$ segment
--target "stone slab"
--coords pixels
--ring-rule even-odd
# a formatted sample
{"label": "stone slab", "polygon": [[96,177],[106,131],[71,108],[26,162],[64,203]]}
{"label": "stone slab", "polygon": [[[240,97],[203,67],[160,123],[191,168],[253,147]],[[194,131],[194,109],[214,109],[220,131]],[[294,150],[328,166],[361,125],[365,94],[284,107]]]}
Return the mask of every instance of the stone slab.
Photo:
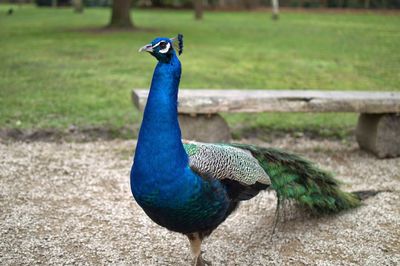
{"label": "stone slab", "polygon": [[229,142],[231,138],[230,130],[225,120],[218,114],[207,115],[201,114],[193,116],[186,114],[179,114],[179,121],[181,129],[182,134],[182,138],[188,140],[194,140],[204,142]]}
{"label": "stone slab", "polygon": [[[247,113],[270,112],[345,112],[368,113],[400,113],[400,93],[396,92],[375,92],[343,91],[279,90],[221,90],[191,89],[189,90],[181,89],[179,93],[179,113],[194,114],[204,114],[226,112],[242,112]],[[143,110],[147,100],[148,90],[138,89],[134,89],[132,93],[133,102],[139,110]]]}
{"label": "stone slab", "polygon": [[369,151],[373,153],[380,158],[388,158],[400,156],[400,114],[361,114],[359,118],[356,133],[357,142],[362,149]]}

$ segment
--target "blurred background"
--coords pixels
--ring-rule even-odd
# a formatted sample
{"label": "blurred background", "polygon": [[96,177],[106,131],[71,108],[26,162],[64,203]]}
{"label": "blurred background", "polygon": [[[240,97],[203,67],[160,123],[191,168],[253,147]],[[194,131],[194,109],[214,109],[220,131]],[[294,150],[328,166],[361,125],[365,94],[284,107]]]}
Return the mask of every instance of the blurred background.
{"label": "blurred background", "polygon": [[[349,8],[370,9],[393,8],[400,8],[400,0],[279,0],[279,5],[283,7],[323,8]],[[203,8],[208,9],[217,9],[224,8],[228,9],[249,10],[256,8],[271,7],[273,3],[269,0],[202,0],[200,2]],[[141,8],[145,7],[154,8],[189,8],[200,7],[196,1],[188,0],[133,0],[129,1],[131,7],[137,7]],[[73,6],[77,4],[74,0],[12,0],[10,1],[1,1],[8,3],[26,3],[35,4],[38,6]],[[112,0],[81,0],[84,7],[108,7],[112,6],[113,2]]]}
{"label": "blurred background", "polygon": [[[132,88],[148,88],[156,61],[151,56],[137,53],[139,48],[158,36],[174,37],[179,33],[184,34],[184,52],[180,58],[183,66],[181,88],[228,89],[345,90],[380,91],[400,91],[400,0],[169,0],[17,0],[13,1],[0,1],[0,134],[15,138],[52,138],[77,134],[86,137],[135,138],[142,116],[133,106],[130,96]],[[253,136],[267,140],[274,134],[290,134],[345,138],[352,135],[358,114],[267,114],[223,114],[232,129],[234,138]]]}

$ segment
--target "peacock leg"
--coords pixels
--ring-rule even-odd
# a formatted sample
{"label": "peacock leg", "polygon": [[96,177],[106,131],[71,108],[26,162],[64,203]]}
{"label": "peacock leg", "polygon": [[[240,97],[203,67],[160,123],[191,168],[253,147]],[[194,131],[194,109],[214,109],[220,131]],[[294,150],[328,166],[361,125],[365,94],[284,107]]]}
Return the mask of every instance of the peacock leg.
{"label": "peacock leg", "polygon": [[192,253],[194,257],[194,266],[202,266],[211,265],[211,263],[203,259],[202,256],[201,247],[202,239],[199,235],[198,233],[193,233],[187,235],[189,239]]}

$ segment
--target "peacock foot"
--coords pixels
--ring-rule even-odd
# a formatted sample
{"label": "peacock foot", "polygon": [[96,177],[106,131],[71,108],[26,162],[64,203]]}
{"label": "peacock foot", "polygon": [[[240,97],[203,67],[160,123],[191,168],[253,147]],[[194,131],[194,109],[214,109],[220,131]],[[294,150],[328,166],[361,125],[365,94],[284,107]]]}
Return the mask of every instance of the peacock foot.
{"label": "peacock foot", "polygon": [[211,266],[212,264],[212,263],[202,258],[202,257],[201,253],[199,256],[194,259],[194,266]]}
{"label": "peacock foot", "polygon": [[202,240],[203,239],[200,234],[196,232],[197,233],[188,234],[187,236],[189,239],[192,253],[194,257],[194,266],[211,266],[211,263],[203,259],[202,256],[201,246]]}

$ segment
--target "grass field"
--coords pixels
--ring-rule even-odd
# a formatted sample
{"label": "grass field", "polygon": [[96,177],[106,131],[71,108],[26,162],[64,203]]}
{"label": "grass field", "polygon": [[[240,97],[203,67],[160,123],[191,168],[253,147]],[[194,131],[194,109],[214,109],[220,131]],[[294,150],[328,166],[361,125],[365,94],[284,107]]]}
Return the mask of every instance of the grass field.
{"label": "grass field", "polygon": [[[0,5],[0,128],[43,129],[64,129],[72,125],[79,127],[97,126],[117,129],[139,123],[141,116],[133,107],[130,100],[130,90],[135,87],[148,87],[156,61],[148,55],[137,53],[137,49],[157,36],[174,36],[179,32],[185,35],[185,50],[181,58],[184,69],[180,87],[191,88],[287,89],[358,90],[380,91],[387,90],[400,91],[400,16],[369,14],[347,14],[284,13],[279,21],[272,22],[268,13],[256,12],[220,13],[212,12],[206,13],[204,22],[194,21],[192,11],[133,10],[132,14],[139,31],[106,33],[93,30],[106,25],[110,15],[110,9],[86,9],[82,15],[74,14],[71,9],[46,9],[29,6],[16,7],[13,16],[5,16],[9,5]],[[340,129],[353,127],[356,121],[356,114],[276,114],[246,115],[226,115],[230,125],[284,130],[323,129]]]}

